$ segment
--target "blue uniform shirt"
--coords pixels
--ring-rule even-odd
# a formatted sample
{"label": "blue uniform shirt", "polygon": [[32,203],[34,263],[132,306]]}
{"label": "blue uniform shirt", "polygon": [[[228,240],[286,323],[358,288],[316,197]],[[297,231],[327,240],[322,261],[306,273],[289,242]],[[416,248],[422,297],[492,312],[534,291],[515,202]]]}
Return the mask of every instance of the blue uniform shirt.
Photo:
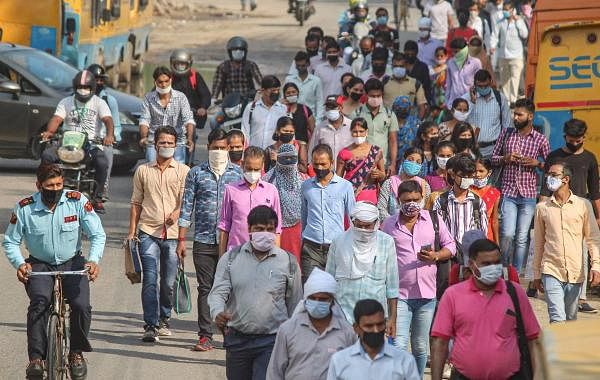
{"label": "blue uniform shirt", "polygon": [[41,199],[39,191],[32,196],[24,199],[17,203],[5,234],[3,244],[8,260],[16,269],[25,262],[20,249],[20,244],[24,239],[30,255],[43,262],[53,265],[59,265],[71,259],[81,248],[81,229],[87,235],[90,241],[90,252],[88,261],[98,263],[102,256],[106,238],[100,219],[93,209],[92,205],[86,197],[77,191],[64,191],[54,211],[50,211]]}

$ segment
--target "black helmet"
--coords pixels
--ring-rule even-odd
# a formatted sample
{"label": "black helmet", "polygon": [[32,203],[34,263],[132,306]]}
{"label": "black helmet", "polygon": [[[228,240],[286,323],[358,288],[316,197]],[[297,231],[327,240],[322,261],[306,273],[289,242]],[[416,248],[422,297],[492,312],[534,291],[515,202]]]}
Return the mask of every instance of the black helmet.
{"label": "black helmet", "polygon": [[[86,102],[91,99],[95,92],[96,88],[96,83],[94,75],[90,71],[84,70],[76,74],[72,81],[75,98],[81,102]],[[87,95],[81,95],[76,91],[81,88],[88,88],[92,91]]]}
{"label": "black helmet", "polygon": [[[246,57],[248,49],[248,45],[245,39],[241,37],[237,36],[232,38],[228,41],[226,48],[230,59],[240,61],[246,59]],[[242,50],[244,53],[242,58],[236,57],[234,58],[232,54],[233,49],[234,50]]]}
{"label": "black helmet", "polygon": [[91,64],[86,70],[92,73],[95,78],[96,79],[100,78],[106,80],[109,78],[106,74],[104,67],[98,64]]}
{"label": "black helmet", "polygon": [[170,66],[172,71],[177,75],[185,75],[190,71],[193,61],[192,57],[190,53],[182,49],[176,49],[171,53],[170,60]]}

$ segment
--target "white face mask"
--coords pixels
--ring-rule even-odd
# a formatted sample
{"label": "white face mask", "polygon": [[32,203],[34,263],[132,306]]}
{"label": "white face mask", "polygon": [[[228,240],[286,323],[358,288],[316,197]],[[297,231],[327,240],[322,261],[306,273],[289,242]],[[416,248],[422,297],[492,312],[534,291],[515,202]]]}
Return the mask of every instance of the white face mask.
{"label": "white face mask", "polygon": [[461,122],[465,122],[469,115],[469,112],[464,112],[457,110],[453,110],[453,115],[456,120]]}
{"label": "white face mask", "polygon": [[78,90],[77,88],[77,93],[82,96],[85,97],[90,95],[91,94],[91,90],[86,88],[79,88]]}
{"label": "white face mask", "polygon": [[419,30],[418,34],[420,38],[425,39],[429,38],[430,34],[430,31],[428,30]]}
{"label": "white face mask", "polygon": [[470,188],[474,183],[474,179],[472,178],[461,178],[461,181],[459,186],[462,190],[466,190]]}
{"label": "white face mask", "polygon": [[248,171],[244,172],[244,177],[247,182],[251,184],[254,184],[258,182],[261,177],[261,172],[259,171]]}
{"label": "white face mask", "polygon": [[562,185],[562,179],[553,177],[552,176],[548,176],[546,180],[546,182],[548,189],[552,192],[556,192]]}
{"label": "white face mask", "polygon": [[228,163],[229,152],[225,150],[208,150],[208,159],[210,168],[215,172],[220,175],[224,173]]}
{"label": "white face mask", "polygon": [[336,109],[334,110],[330,110],[326,111],[326,117],[329,121],[333,122],[338,120],[340,117],[340,111]]}
{"label": "white face mask", "polygon": [[503,268],[502,264],[496,264],[484,266],[479,268],[474,264],[477,269],[478,269],[480,273],[480,277],[474,276],[484,284],[490,286],[496,284],[499,279],[503,273]]}
{"label": "white face mask", "polygon": [[171,85],[169,85],[169,86],[165,88],[161,88],[157,86],[156,85],[156,90],[158,94],[164,95],[170,93],[172,88],[171,89]]}
{"label": "white face mask", "polygon": [[352,229],[352,233],[354,242],[357,243],[368,244],[373,242],[373,240],[376,236],[376,231],[375,229],[371,230],[359,228],[353,226]]}
{"label": "white face mask", "polygon": [[173,157],[175,152],[175,147],[159,147],[158,152],[159,156],[163,158],[168,159]]}
{"label": "white face mask", "polygon": [[237,61],[241,61],[244,57],[245,53],[243,50],[232,50],[231,53],[233,60]]}
{"label": "white face mask", "polygon": [[446,165],[450,157],[436,157],[436,160],[439,168],[442,169],[446,169]]}
{"label": "white face mask", "polygon": [[353,142],[358,145],[363,144],[367,139],[367,137],[365,136],[360,136],[356,137],[353,137]]}
{"label": "white face mask", "polygon": [[293,104],[297,103],[298,99],[298,98],[297,94],[296,96],[290,96],[286,97],[286,100],[289,102],[287,103]]}

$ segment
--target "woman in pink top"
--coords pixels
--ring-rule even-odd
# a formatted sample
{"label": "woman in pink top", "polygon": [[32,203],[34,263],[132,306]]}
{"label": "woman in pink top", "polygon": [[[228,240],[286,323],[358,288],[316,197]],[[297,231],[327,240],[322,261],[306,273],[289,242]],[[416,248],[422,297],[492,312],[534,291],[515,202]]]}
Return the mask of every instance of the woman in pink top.
{"label": "woman in pink top", "polygon": [[380,148],[367,142],[368,126],[366,120],[362,118],[355,118],[351,124],[351,131],[353,140],[353,144],[341,150],[338,156],[336,174],[352,183],[357,201],[368,201],[375,204],[377,203],[378,191],[380,184],[385,178],[385,172],[383,156]]}
{"label": "woman in pink top", "polygon": [[446,164],[450,158],[454,156],[456,152],[456,148],[451,142],[443,141],[436,146],[435,151],[435,159],[433,163],[434,172],[424,177],[433,192],[444,191],[449,187],[446,178]]}

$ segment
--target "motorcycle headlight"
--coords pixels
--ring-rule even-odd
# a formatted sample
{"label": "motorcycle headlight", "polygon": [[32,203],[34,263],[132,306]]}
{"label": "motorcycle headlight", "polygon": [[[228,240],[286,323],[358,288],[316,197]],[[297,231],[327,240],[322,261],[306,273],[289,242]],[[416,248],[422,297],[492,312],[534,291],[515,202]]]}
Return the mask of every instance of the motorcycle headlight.
{"label": "motorcycle headlight", "polygon": [[83,149],[71,146],[64,147],[59,147],[57,151],[58,158],[62,161],[66,163],[77,163],[81,162],[84,158],[85,154]]}
{"label": "motorcycle headlight", "polygon": [[228,118],[235,118],[239,116],[241,112],[241,108],[242,106],[243,105],[239,104],[235,106],[230,108],[225,108],[224,111]]}

